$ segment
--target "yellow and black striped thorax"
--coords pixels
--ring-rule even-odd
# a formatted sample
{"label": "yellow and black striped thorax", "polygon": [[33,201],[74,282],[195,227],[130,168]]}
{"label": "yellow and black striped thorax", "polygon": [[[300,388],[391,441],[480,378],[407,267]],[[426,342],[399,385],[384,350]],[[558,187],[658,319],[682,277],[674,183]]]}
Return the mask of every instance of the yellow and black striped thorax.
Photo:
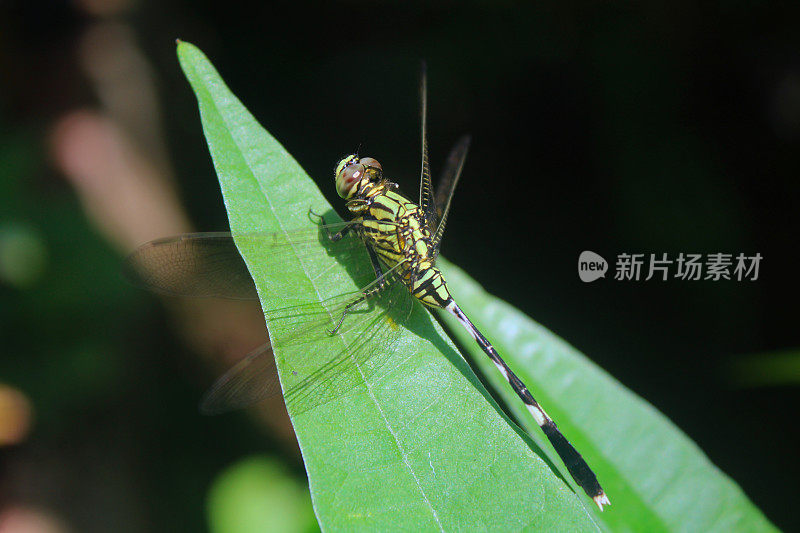
{"label": "yellow and black striped thorax", "polygon": [[443,307],[449,303],[451,298],[442,274],[434,264],[432,237],[420,207],[398,192],[397,185],[387,180],[376,182],[369,182],[364,184],[353,199],[347,202],[347,207],[355,216],[354,221],[358,224],[360,233],[366,245],[371,247],[382,263],[389,269],[397,267],[396,273],[414,296],[424,304],[433,307]]}

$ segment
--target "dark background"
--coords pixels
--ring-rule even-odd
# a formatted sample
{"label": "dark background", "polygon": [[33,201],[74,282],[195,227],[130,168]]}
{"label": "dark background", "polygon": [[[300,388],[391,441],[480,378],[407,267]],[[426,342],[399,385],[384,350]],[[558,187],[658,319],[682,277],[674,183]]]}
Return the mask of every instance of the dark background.
{"label": "dark background", "polygon": [[[448,224],[443,253],[493,292],[564,338],[668,416],[782,529],[800,529],[795,505],[798,463],[798,362],[762,380],[759,365],[773,354],[797,350],[797,172],[800,143],[800,33],[798,8],[772,2],[570,3],[543,7],[509,1],[496,6],[441,3],[396,7],[359,2],[261,5],[173,0],[141,3],[107,11],[65,2],[5,2],[0,13],[0,133],[2,177],[0,223],[32,233],[48,248],[41,276],[23,288],[0,282],[1,379],[28,395],[36,414],[28,441],[1,451],[5,470],[4,497],[42,505],[82,531],[107,529],[93,519],[99,511],[123,531],[202,529],[204,492],[218,470],[244,453],[263,451],[271,442],[242,415],[211,419],[196,415],[195,404],[212,373],[172,334],[162,306],[119,280],[119,255],[83,213],[81,199],[53,163],[48,142],[53,122],[72,108],[103,106],[77,59],[76,46],[86,29],[100,20],[126,26],[151,67],[178,189],[197,229],[226,229],[226,218],[192,94],[175,58],[175,37],[194,43],[210,57],[231,89],[316,180],[334,205],[341,206],[331,183],[334,163],[362,143],[361,153],[377,157],[405,191],[415,194],[419,161],[417,82],[419,58],[429,62],[429,140],[435,175],[456,137],[469,131],[474,141]],[[590,285],[578,281],[577,255],[588,248],[612,262],[618,253],[759,253],[764,256],[758,281],[614,281],[613,274]],[[95,494],[110,469],[116,472],[115,484]]]}

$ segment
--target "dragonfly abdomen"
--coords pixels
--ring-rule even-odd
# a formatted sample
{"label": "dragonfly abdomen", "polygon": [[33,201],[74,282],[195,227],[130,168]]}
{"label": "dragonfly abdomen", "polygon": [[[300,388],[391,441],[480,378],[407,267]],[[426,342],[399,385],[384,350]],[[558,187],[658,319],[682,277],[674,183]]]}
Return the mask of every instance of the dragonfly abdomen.
{"label": "dragonfly abdomen", "polygon": [[553,420],[544,410],[534,398],[527,387],[506,363],[492,345],[462,311],[455,301],[451,300],[444,308],[456,317],[475,340],[484,352],[492,361],[517,395],[523,402],[562,460],[573,478],[593,500],[602,512],[604,505],[611,505],[609,500],[599,483],[596,476],[581,455],[559,430]]}
{"label": "dragonfly abdomen", "polygon": [[409,287],[410,293],[422,303],[430,307],[444,308],[452,299],[441,271],[437,268],[426,261],[417,272],[417,276]]}

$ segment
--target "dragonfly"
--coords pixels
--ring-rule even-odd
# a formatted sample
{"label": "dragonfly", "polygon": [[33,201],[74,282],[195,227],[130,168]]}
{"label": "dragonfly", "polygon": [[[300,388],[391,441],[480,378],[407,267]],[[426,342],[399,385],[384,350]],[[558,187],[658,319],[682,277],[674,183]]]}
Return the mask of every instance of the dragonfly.
{"label": "dragonfly", "polygon": [[[471,137],[461,137],[448,156],[439,184],[434,193],[429,163],[427,133],[427,75],[424,65],[420,76],[421,158],[419,198],[416,202],[400,192],[398,184],[387,178],[377,159],[350,154],[339,161],[334,172],[336,193],[343,199],[352,218],[346,222],[326,223],[325,216],[309,211],[315,227],[282,233],[236,235],[239,244],[250,239],[267,249],[272,260],[279,262],[282,255],[313,253],[323,247],[352,268],[353,277],[370,280],[362,288],[321,302],[303,303],[265,311],[266,320],[287,320],[296,333],[282,343],[298,345],[347,331],[354,340],[321,370],[285,392],[287,403],[295,396],[322,402],[348,388],[347,378],[339,384],[334,376],[347,375],[343,367],[349,362],[372,364],[358,367],[363,380],[365,370],[380,368],[379,354],[389,352],[397,327],[393,325],[407,317],[415,299],[427,308],[450,312],[467,331],[519,397],[566,466],[572,478],[600,508],[611,503],[591,468],[489,341],[459,307],[436,263],[453,197],[463,169]],[[140,247],[126,260],[128,275],[148,289],[170,295],[257,299],[256,287],[230,233],[193,233],[152,241]],[[209,414],[249,405],[281,391],[274,360],[276,344],[266,344],[246,356],[213,384],[201,403],[201,410]],[[378,314],[367,312],[377,306],[385,310]]]}

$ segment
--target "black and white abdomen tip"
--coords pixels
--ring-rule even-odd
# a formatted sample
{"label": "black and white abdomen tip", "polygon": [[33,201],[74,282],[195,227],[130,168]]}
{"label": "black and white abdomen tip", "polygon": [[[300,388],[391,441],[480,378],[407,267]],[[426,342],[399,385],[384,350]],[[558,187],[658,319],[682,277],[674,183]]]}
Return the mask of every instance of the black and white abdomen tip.
{"label": "black and white abdomen tip", "polygon": [[508,366],[495,349],[466,316],[452,298],[443,308],[454,315],[470,334],[494,364],[527,408],[548,439],[563,462],[574,480],[598,506],[602,512],[604,505],[610,505],[610,501],[600,485],[596,476],[581,455],[564,436],[558,429],[555,423],[533,397],[528,388]]}

